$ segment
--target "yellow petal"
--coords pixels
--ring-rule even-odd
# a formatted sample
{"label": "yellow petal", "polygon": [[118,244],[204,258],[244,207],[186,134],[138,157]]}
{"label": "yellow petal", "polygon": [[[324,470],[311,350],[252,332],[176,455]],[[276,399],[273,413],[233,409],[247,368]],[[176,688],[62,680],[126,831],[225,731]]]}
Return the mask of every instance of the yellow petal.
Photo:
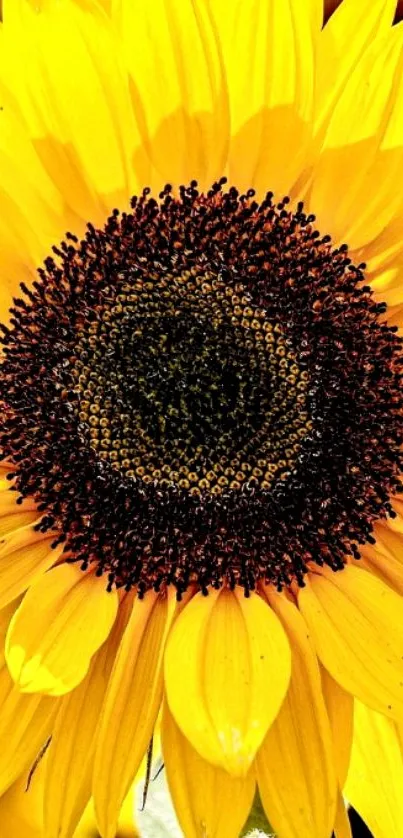
{"label": "yellow petal", "polygon": [[341,791],[339,791],[338,796],[337,808],[334,829],[335,838],[353,838],[349,819]]}
{"label": "yellow petal", "polygon": [[342,687],[372,707],[394,718],[403,718],[403,647],[402,598],[367,571],[348,565],[342,571],[334,572],[327,568],[320,568],[306,579],[306,587],[299,590],[299,607],[308,625],[319,656],[324,666]]}
{"label": "yellow petal", "polygon": [[118,616],[107,641],[93,659],[86,677],[77,688],[61,699],[57,716],[52,733],[52,743],[48,753],[45,778],[44,803],[44,835],[48,838],[71,838],[91,795],[91,781],[94,757],[95,738],[102,704],[122,632],[129,616],[131,604],[129,597],[125,597],[119,607]]}
{"label": "yellow petal", "polygon": [[[117,828],[116,838],[140,838],[140,834],[136,825],[136,785],[132,786],[123,804],[119,813],[118,830]],[[74,833],[74,838],[100,838],[96,823],[96,819],[92,797]]]}
{"label": "yellow petal", "polygon": [[362,3],[362,0],[343,0],[324,28],[318,44],[315,106],[317,129],[321,127],[328,117],[362,55],[375,39],[390,31],[396,7],[396,0],[371,0],[371,3]]}
{"label": "yellow petal", "polygon": [[40,531],[35,531],[31,524],[10,532],[0,543],[0,609],[13,600],[28,588],[31,584],[56,563],[63,550],[63,544],[51,549],[55,539],[55,534],[44,533]]}
{"label": "yellow petal", "polygon": [[403,595],[403,563],[392,556],[388,551],[384,551],[382,543],[378,543],[374,546],[367,544],[360,548],[361,557],[356,566],[372,573],[401,595]]}
{"label": "yellow petal", "polygon": [[162,725],[162,742],[164,761],[169,788],[180,825],[187,838],[226,838],[239,835],[252,807],[256,784],[253,769],[245,777],[239,778],[233,777],[223,770],[204,760],[191,745],[181,732],[167,706],[165,704]]}
{"label": "yellow petal", "polygon": [[24,498],[16,491],[12,489],[13,483],[7,479],[3,480],[0,479],[0,517],[7,515],[17,514],[23,510],[27,512],[37,511],[37,506],[34,500],[30,497]]}
{"label": "yellow petal", "polygon": [[11,675],[23,692],[40,692],[50,695],[62,695],[77,686],[87,673],[91,658],[107,637],[115,620],[118,601],[116,592],[106,592],[106,576],[97,577],[92,571],[85,573],[72,564],[63,564],[47,572],[30,588],[11,621],[6,640],[6,658]]}
{"label": "yellow petal", "polygon": [[228,82],[231,118],[231,143],[228,162],[229,181],[242,190],[255,187],[260,194],[272,190],[280,196],[289,194],[306,160],[311,137],[313,94],[313,43],[315,31],[319,33],[317,0],[281,0],[256,0],[246,3],[241,0],[212,0],[211,7],[221,40]]}
{"label": "yellow petal", "polygon": [[114,7],[115,17],[120,32],[125,60],[130,73],[133,105],[144,144],[156,169],[160,186],[168,182],[178,184],[188,182],[195,177],[203,188],[210,187],[212,181],[222,176],[226,162],[229,134],[227,93],[217,34],[211,20],[208,4],[199,0],[153,0],[152,4],[144,0],[134,3],[130,0],[117,0]]}
{"label": "yellow petal", "polygon": [[374,44],[348,78],[334,108],[323,140],[319,158],[316,163],[309,206],[317,217],[320,230],[330,233],[336,245],[346,241],[353,250],[361,248],[376,238],[395,216],[401,214],[402,198],[395,186],[403,161],[403,121],[401,117],[403,102],[403,29],[392,29],[388,37]]}
{"label": "yellow petal", "polygon": [[200,592],[185,607],[175,623],[168,639],[165,657],[165,678],[168,704],[178,726],[194,747],[204,759],[227,770],[236,777],[246,774],[267,731],[277,714],[287,689],[290,676],[290,650],[286,636],[277,617],[260,596],[253,592],[246,599],[242,588],[236,587],[234,591],[224,589],[219,592],[211,590],[206,598]]}
{"label": "yellow petal", "polygon": [[[385,556],[393,558],[401,564],[403,564],[403,536],[397,531],[393,531],[390,526],[387,526],[379,522],[377,522],[374,527],[374,535],[376,539],[376,545],[373,546],[375,550]],[[366,556],[367,553],[367,544],[362,547]]]}
{"label": "yellow petal", "polygon": [[57,707],[57,702],[50,698],[37,695],[23,695],[13,683],[5,666],[0,671],[0,704],[1,708],[0,721],[0,796],[24,772],[27,781],[29,772],[51,733],[53,721]]}
{"label": "yellow petal", "polygon": [[271,605],[286,631],[292,652],[292,671],[289,689],[279,712],[268,732],[256,758],[259,792],[268,818],[275,831],[287,838],[320,838],[330,835],[334,822],[336,809],[337,787],[330,727],[322,692],[321,678],[315,651],[310,639],[308,629],[296,606],[283,595],[267,587],[266,594]]}
{"label": "yellow petal", "polygon": [[350,693],[346,692],[322,666],[321,670],[322,682],[322,688],[329,718],[332,734],[334,757],[336,772],[340,787],[343,788],[346,778],[350,761],[353,733],[354,700]]}
{"label": "yellow petal", "polygon": [[27,510],[26,507],[18,507],[10,513],[3,513],[1,509],[1,503],[0,506],[0,545],[4,536],[5,536],[11,533],[15,530],[19,529],[28,525],[33,525],[39,521],[39,516],[37,512]]}
{"label": "yellow petal", "polygon": [[24,96],[24,115],[37,154],[71,209],[87,221],[100,222],[104,214],[115,206],[124,206],[138,182],[131,158],[140,140],[131,108],[127,77],[121,58],[121,48],[113,28],[98,3],[78,3],[71,0],[45,4],[35,9],[24,0],[8,5],[8,41],[14,44],[14,57],[10,48],[7,82],[18,99]]}
{"label": "yellow petal", "polygon": [[38,775],[42,769],[40,763],[31,779],[30,785],[27,791],[27,776],[23,774],[0,798],[0,820],[1,828],[3,836],[14,836],[18,838],[43,838],[42,823],[42,785],[38,779]]}
{"label": "yellow petal", "polygon": [[376,838],[387,838],[403,835],[403,767],[402,756],[396,728],[391,720],[356,701],[355,705],[354,738],[350,768],[344,791],[347,798],[357,810]]}
{"label": "yellow petal", "polygon": [[176,608],[175,591],[171,587],[166,594],[157,594],[150,590],[142,599],[136,599],[115,660],[99,722],[95,759],[93,783],[93,793],[98,825],[103,838],[114,838],[120,807],[134,779],[152,736],[162,697],[162,662],[165,639]]}

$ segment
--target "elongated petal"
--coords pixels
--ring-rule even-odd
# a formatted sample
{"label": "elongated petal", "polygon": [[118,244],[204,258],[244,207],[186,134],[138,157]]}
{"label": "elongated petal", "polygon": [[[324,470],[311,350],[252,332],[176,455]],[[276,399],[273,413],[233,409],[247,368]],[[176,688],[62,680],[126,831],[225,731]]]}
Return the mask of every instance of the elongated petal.
{"label": "elongated petal", "polygon": [[6,6],[7,22],[5,44],[8,48],[6,81],[18,106],[20,102],[33,146],[43,165],[71,211],[86,221],[101,222],[105,213],[115,206],[126,204],[133,189],[138,190],[137,173],[132,163],[133,154],[140,141],[131,106],[127,75],[122,64],[121,49],[113,28],[99,5],[93,2],[79,3],[69,0],[32,6],[24,0]]}
{"label": "elongated petal", "polygon": [[403,124],[401,118],[403,95],[403,29],[397,28],[368,51],[349,77],[332,112],[315,169],[309,206],[317,217],[320,228],[330,231],[336,244],[346,241],[353,250],[361,249],[378,236],[396,215],[400,216],[402,201],[400,193],[395,188],[396,178],[401,169],[403,158]]}
{"label": "elongated petal", "polygon": [[145,146],[158,176],[159,187],[167,182],[186,183],[195,177],[203,188],[209,187],[214,180],[222,176],[226,162],[229,134],[227,93],[217,34],[211,20],[208,4],[199,0],[181,0],[180,4],[173,0],[156,0],[151,4],[145,0],[134,3],[130,0],[116,0],[113,13],[122,39],[125,59],[130,73],[133,106]]}
{"label": "elongated petal", "polygon": [[23,692],[40,692],[50,695],[62,695],[78,685],[88,670],[91,658],[107,637],[111,629],[116,616],[118,601],[116,592],[106,593],[106,577],[98,577],[91,572],[84,573],[72,564],[62,564],[41,577],[29,590],[11,621],[6,640],[6,658],[11,675]]}
{"label": "elongated petal", "polygon": [[326,25],[318,43],[315,106],[315,114],[317,129],[321,127],[328,117],[362,55],[375,39],[390,31],[396,6],[396,0],[374,0],[369,4],[364,4],[359,0],[343,0]]}
{"label": "elongated petal", "polygon": [[1,708],[0,721],[0,796],[25,770],[27,780],[29,771],[50,735],[57,706],[56,700],[39,695],[23,695],[13,683],[5,666],[0,671],[0,704]]}
{"label": "elongated petal", "polygon": [[343,788],[346,778],[350,761],[353,734],[354,700],[351,694],[346,692],[322,666],[321,670],[322,682],[322,688],[331,728],[336,772],[340,787]]}
{"label": "elongated petal", "polygon": [[152,736],[162,697],[162,661],[166,635],[176,608],[175,594],[172,589],[165,595],[148,592],[143,599],[136,600],[119,648],[100,717],[94,768],[93,789],[97,819],[103,838],[114,838],[120,807],[133,781]]}
{"label": "elongated petal", "polygon": [[53,566],[64,548],[60,545],[53,550],[51,546],[55,539],[55,535],[34,530],[31,524],[13,531],[3,538],[0,544],[0,609],[22,593],[38,578],[46,571]]}
{"label": "elongated petal", "polygon": [[403,834],[403,799],[401,791],[403,784],[403,764],[401,750],[396,728],[391,720],[356,701],[355,706],[354,738],[350,768],[345,787],[346,797],[357,810],[376,838],[387,838]]}
{"label": "elongated petal", "polygon": [[352,832],[346,807],[341,791],[339,791],[338,796],[335,824],[334,825],[334,832],[335,838],[353,838]]}
{"label": "elongated petal", "polygon": [[226,590],[220,592],[210,591],[207,597],[197,594],[182,611],[169,636],[165,658],[165,678],[168,704],[178,726],[203,758],[237,776],[246,774],[269,726],[276,716],[287,689],[290,676],[290,651],[286,636],[277,617],[264,601],[254,592],[246,599],[242,589],[236,588],[234,592]]}
{"label": "elongated petal", "polygon": [[44,796],[44,838],[71,838],[91,795],[91,782],[94,757],[95,739],[103,700],[121,636],[130,614],[132,598],[126,596],[120,604],[118,615],[108,640],[92,660],[88,674],[77,688],[61,699],[59,708],[52,734],[52,744],[47,759]]}
{"label": "elongated petal", "polygon": [[383,544],[379,542],[374,546],[366,544],[360,549],[361,557],[356,567],[364,569],[372,573],[380,579],[399,594],[403,596],[403,563],[390,554],[389,550],[384,548]]}
{"label": "elongated petal", "polygon": [[270,189],[282,196],[289,193],[303,166],[309,146],[312,120],[314,31],[318,23],[316,1],[285,0],[279,3],[274,0],[254,0],[250,2],[239,0],[229,3],[224,0],[212,0],[211,5],[222,45],[229,88],[232,136],[228,164],[229,180],[241,189],[256,188],[261,195]]}
{"label": "elongated petal", "polygon": [[[394,531],[389,525],[387,526],[377,521],[374,528],[374,535],[376,538],[376,544],[374,548],[378,553],[393,558],[403,565],[403,537],[398,531]],[[366,544],[363,548],[364,555],[367,555],[368,548]]]}
{"label": "elongated petal", "polygon": [[260,795],[268,818],[275,831],[286,838],[319,838],[330,835],[334,822],[336,808],[337,788],[331,732],[322,692],[321,678],[315,651],[309,637],[308,629],[296,606],[283,595],[266,587],[266,592],[271,606],[281,621],[287,634],[292,651],[292,671],[289,690],[278,714],[270,728],[257,755],[257,773]]}
{"label": "elongated petal", "polygon": [[309,627],[320,659],[327,670],[342,687],[372,707],[394,718],[402,718],[403,710],[403,632],[402,615],[403,599],[371,574],[352,566],[346,566],[344,570],[336,573],[327,568],[320,569],[320,573],[310,573],[306,586],[299,593],[299,607]]}
{"label": "elongated petal", "polygon": [[41,764],[39,764],[33,775],[28,790],[27,786],[27,777],[23,774],[0,798],[0,822],[2,831],[5,836],[14,836],[18,838],[43,838],[42,821],[42,785],[38,777],[41,772]]}
{"label": "elongated petal", "polygon": [[223,770],[204,760],[181,732],[167,706],[165,705],[162,726],[162,741],[164,761],[170,791],[180,824],[187,838],[200,838],[204,835],[216,838],[227,838],[231,835],[239,835],[252,806],[256,784],[253,769],[243,778],[233,777]]}

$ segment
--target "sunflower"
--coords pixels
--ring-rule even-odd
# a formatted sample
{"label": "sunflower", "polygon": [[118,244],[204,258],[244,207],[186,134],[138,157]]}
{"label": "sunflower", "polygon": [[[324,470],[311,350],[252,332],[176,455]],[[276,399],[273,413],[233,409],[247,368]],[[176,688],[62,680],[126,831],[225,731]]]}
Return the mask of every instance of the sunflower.
{"label": "sunflower", "polygon": [[403,659],[402,342],[403,308],[402,265],[403,29],[393,23],[395,0],[344,0],[323,28],[323,0],[140,0],[4,0],[0,61],[1,250],[0,629],[2,636],[0,682],[0,818],[15,804],[16,829],[27,837],[31,803],[20,789],[43,784],[43,820],[32,836],[71,838],[90,800],[101,838],[115,837],[122,808],[160,720],[164,766],[175,809],[186,838],[238,838],[257,791],[274,832],[281,838],[349,837],[344,796],[359,810],[377,838],[403,835]]}

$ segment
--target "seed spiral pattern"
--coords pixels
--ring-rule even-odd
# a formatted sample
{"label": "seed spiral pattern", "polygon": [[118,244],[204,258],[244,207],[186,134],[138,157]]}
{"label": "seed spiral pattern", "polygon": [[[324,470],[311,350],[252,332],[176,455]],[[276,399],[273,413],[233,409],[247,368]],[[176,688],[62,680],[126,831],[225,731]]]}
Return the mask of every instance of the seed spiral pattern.
{"label": "seed spiral pattern", "polygon": [[55,530],[55,542],[64,541],[67,560],[80,562],[84,569],[95,562],[99,574],[106,573],[108,586],[138,586],[139,593],[174,583],[180,596],[193,581],[205,592],[209,585],[242,584],[246,593],[262,578],[280,587],[294,580],[302,584],[309,560],[341,570],[347,553],[359,557],[359,544],[370,539],[374,520],[392,513],[388,495],[400,489],[402,425],[401,369],[403,356],[400,337],[384,321],[385,306],[374,301],[370,288],[364,284],[364,265],[353,266],[346,246],[334,249],[328,235],[321,236],[300,203],[292,213],[287,197],[275,205],[271,192],[259,205],[252,190],[243,196],[220,180],[206,193],[199,192],[195,181],[175,195],[168,185],[156,201],[147,190],[132,200],[131,213],[113,212],[102,230],[89,225],[82,242],[70,233],[39,270],[38,280],[14,304],[10,325],[2,328],[3,355],[0,397],[4,421],[0,437],[1,453],[16,465],[16,488],[22,496],[33,495],[43,513],[40,528]]}

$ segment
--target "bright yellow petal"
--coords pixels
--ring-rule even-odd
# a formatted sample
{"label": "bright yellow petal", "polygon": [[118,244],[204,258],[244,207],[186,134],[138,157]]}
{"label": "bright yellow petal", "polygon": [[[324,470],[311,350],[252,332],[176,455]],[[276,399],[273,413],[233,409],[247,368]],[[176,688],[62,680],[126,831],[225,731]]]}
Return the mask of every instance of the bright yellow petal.
{"label": "bright yellow petal", "polygon": [[388,37],[374,44],[348,78],[331,114],[315,169],[309,203],[310,210],[316,215],[319,228],[322,232],[331,234],[336,245],[346,241],[353,250],[357,250],[366,258],[362,248],[374,239],[401,212],[402,198],[395,185],[403,164],[403,121],[401,117],[403,101],[403,27],[393,29]]}
{"label": "bright yellow petal", "polygon": [[104,838],[114,838],[120,807],[133,781],[152,736],[161,702],[163,682],[162,675],[162,662],[165,639],[176,608],[175,592],[172,587],[166,595],[150,591],[141,599],[136,599],[116,657],[100,718],[94,766],[93,793],[98,824]]}
{"label": "bright yellow petal", "polygon": [[0,721],[0,796],[25,771],[27,780],[31,768],[50,735],[57,706],[57,702],[53,699],[36,695],[23,695],[13,683],[5,666],[0,671],[0,704],[1,708]]}
{"label": "bright yellow petal", "polygon": [[131,106],[127,75],[121,59],[121,47],[115,33],[101,7],[95,2],[78,3],[73,0],[42,4],[40,9],[25,0],[6,4],[7,25],[6,30],[9,47],[7,82],[17,101],[23,100],[23,113],[36,151],[69,207],[82,218],[96,223],[102,221],[104,214],[116,206],[125,206],[133,190],[137,191],[139,184],[132,158],[140,141]]}
{"label": "bright yellow petal", "polygon": [[6,658],[11,675],[23,692],[40,692],[50,695],[62,695],[78,685],[88,670],[91,658],[107,637],[115,620],[118,604],[117,591],[107,593],[105,576],[98,577],[92,572],[85,573],[73,564],[62,564],[42,576],[28,591],[11,621],[6,640]]}
{"label": "bright yellow petal", "polygon": [[[140,834],[136,826],[136,786],[134,785],[130,790],[123,804],[119,813],[118,830],[117,828],[116,838],[139,838]],[[100,838],[96,823],[96,819],[92,797],[74,833],[74,838]]]}
{"label": "bright yellow petal", "polygon": [[342,687],[374,708],[394,718],[403,718],[403,624],[402,619],[403,599],[370,573],[349,565],[342,571],[334,572],[327,568],[318,568],[318,572],[310,573],[306,581],[306,587],[299,591],[299,607],[307,622],[319,656],[324,666]]}
{"label": "bright yellow petal", "polygon": [[229,136],[227,94],[217,35],[212,23],[208,5],[200,0],[153,0],[152,4],[146,0],[115,0],[114,17],[120,32],[125,59],[131,76],[131,90],[133,106],[145,146],[156,171],[156,183],[160,186],[168,182],[176,184],[187,183],[195,177],[204,189],[223,174],[226,161]]}
{"label": "bright yellow petal", "polygon": [[373,43],[374,39],[388,33],[392,24],[396,6],[396,0],[373,0],[369,3],[364,3],[360,0],[343,0],[324,28],[318,44],[315,105],[315,114],[317,130],[326,122],[363,53]]}
{"label": "bright yellow petal", "polygon": [[44,802],[44,826],[46,838],[71,838],[91,795],[91,781],[94,758],[95,740],[101,708],[120,639],[130,613],[131,600],[128,596],[120,603],[118,615],[108,640],[92,660],[88,674],[79,686],[60,701],[58,713],[52,733],[52,743],[48,753],[45,777]]}
{"label": "bright yellow petal", "polygon": [[259,792],[268,818],[275,831],[286,838],[319,838],[330,835],[334,822],[336,809],[337,787],[330,727],[322,692],[321,678],[315,650],[310,640],[308,629],[296,606],[283,595],[267,587],[266,592],[270,604],[286,631],[292,652],[292,671],[289,689],[279,712],[268,732],[256,758]]}
{"label": "bright yellow petal", "polygon": [[272,189],[279,197],[289,194],[305,163],[311,139],[314,68],[314,36],[319,34],[318,3],[314,0],[284,0],[280,3],[275,0],[256,0],[246,3],[242,0],[212,0],[211,5],[222,45],[229,89],[231,120],[231,142],[228,164],[229,181],[242,190],[255,187],[260,194]]}
{"label": "bright yellow petal", "polygon": [[376,838],[387,838],[403,835],[403,766],[401,750],[396,728],[391,720],[356,701],[355,708],[354,740],[350,768],[344,791],[347,798],[357,810]]}
{"label": "bright yellow petal", "polygon": [[270,725],[277,714],[287,689],[290,676],[290,651],[286,636],[277,617],[260,596],[253,592],[246,599],[242,588],[233,590],[210,591],[205,598],[200,592],[185,607],[175,623],[168,639],[165,657],[165,678],[168,704],[180,729],[203,758],[237,776],[245,776]]}
{"label": "bright yellow petal", "polygon": [[239,835],[252,806],[256,784],[253,769],[243,778],[233,777],[223,770],[204,760],[191,745],[181,732],[167,706],[165,705],[162,726],[162,743],[165,767],[169,788],[179,821],[186,838],[227,838]]}
{"label": "bright yellow petal", "polygon": [[332,734],[334,757],[336,772],[340,787],[343,788],[346,778],[350,761],[353,733],[354,700],[351,694],[346,692],[322,666],[321,670],[322,682],[322,688],[329,718]]}
{"label": "bright yellow petal", "polygon": [[[51,549],[55,539],[55,534],[35,531],[31,524],[12,531],[2,539],[0,550],[0,609],[22,593],[46,571],[54,565],[63,551],[63,544]],[[18,515],[12,517],[17,519]]]}

